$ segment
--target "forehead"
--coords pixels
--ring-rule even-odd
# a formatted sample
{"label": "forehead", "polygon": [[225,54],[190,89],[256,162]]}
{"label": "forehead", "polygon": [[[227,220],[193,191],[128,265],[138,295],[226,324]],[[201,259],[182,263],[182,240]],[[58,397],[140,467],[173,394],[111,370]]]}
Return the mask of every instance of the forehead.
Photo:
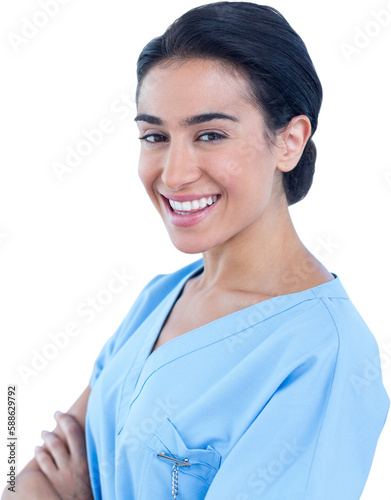
{"label": "forehead", "polygon": [[172,114],[176,111],[188,112],[197,111],[201,108],[210,109],[214,108],[236,110],[240,110],[244,104],[250,105],[250,93],[248,81],[232,67],[216,61],[192,59],[188,61],[170,61],[154,66],[146,75],[141,85],[138,102],[138,112],[168,112]]}

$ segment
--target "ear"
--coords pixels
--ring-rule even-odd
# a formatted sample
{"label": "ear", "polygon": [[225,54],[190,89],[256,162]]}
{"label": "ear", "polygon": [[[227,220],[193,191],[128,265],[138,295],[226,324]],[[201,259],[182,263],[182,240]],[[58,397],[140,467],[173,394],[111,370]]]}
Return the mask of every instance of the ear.
{"label": "ear", "polygon": [[307,142],[311,134],[311,124],[309,118],[303,114],[292,118],[288,126],[281,135],[280,139],[281,141],[281,153],[279,156],[277,167],[280,171],[287,172],[291,170],[296,166],[300,159]]}

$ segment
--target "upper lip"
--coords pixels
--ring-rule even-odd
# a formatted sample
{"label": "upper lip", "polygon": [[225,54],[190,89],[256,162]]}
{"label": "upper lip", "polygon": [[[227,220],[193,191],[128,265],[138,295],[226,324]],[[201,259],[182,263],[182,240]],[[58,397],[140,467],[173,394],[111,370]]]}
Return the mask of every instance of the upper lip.
{"label": "upper lip", "polygon": [[182,202],[197,200],[199,199],[213,197],[218,195],[217,193],[213,193],[211,194],[207,194],[181,195],[183,196],[177,195],[166,195],[160,194],[164,197],[170,200],[179,202],[184,203]]}

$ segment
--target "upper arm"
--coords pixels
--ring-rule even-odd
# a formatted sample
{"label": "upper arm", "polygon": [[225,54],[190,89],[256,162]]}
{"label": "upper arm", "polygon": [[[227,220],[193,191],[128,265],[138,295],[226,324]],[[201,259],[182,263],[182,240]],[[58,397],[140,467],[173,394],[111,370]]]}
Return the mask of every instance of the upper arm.
{"label": "upper arm", "polygon": [[[75,402],[69,409],[67,413],[73,416],[84,432],[85,428],[85,418],[87,409],[87,405],[89,397],[91,391],[89,386],[86,388]],[[34,457],[22,470],[21,473],[31,471],[40,471],[39,466]],[[57,424],[53,432],[57,434],[60,438],[65,439],[62,431]]]}

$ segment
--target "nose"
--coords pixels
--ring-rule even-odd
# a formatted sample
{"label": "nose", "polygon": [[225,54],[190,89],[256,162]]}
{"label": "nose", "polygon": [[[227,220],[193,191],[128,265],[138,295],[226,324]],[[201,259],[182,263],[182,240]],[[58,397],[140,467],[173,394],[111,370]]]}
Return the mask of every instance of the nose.
{"label": "nose", "polygon": [[171,142],[164,159],[161,177],[163,182],[168,189],[172,191],[178,191],[184,187],[197,181],[201,177],[202,173],[197,164],[197,159],[195,151],[191,151],[191,147],[184,142],[185,141],[179,141]]}

